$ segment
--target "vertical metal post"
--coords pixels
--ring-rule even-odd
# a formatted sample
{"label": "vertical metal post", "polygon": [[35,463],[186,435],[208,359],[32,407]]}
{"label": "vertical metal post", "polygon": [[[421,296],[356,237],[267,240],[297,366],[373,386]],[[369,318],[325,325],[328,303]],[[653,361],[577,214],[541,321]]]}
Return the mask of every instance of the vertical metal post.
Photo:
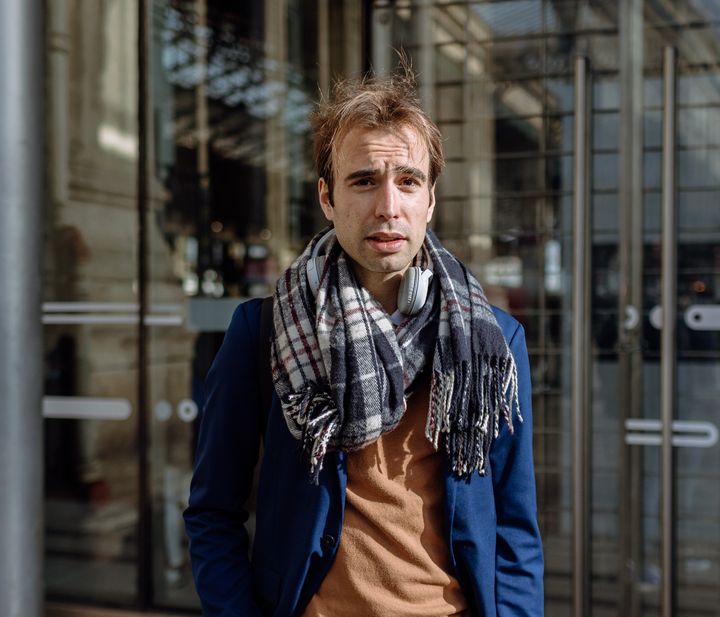
{"label": "vertical metal post", "polygon": [[373,0],[363,0],[361,4],[362,40],[362,72],[365,73],[369,72],[373,65],[373,60],[372,56],[375,44]]}
{"label": "vertical metal post", "polygon": [[433,26],[433,13],[436,9],[433,0],[415,0],[411,22],[411,26],[413,33],[413,41],[415,48],[413,54],[413,66],[419,77],[418,87],[420,99],[424,107],[430,114],[435,115],[435,66],[435,50]]}
{"label": "vertical metal post", "polygon": [[590,434],[588,418],[590,401],[589,374],[590,338],[589,334],[590,314],[590,271],[591,225],[589,199],[588,63],[586,57],[578,56],[575,60],[574,105],[574,151],[573,172],[574,176],[573,203],[573,288],[571,419],[572,449],[572,590],[574,617],[586,617],[590,616],[589,603],[589,505],[590,483],[589,465],[590,459]]}
{"label": "vertical metal post", "polygon": [[41,409],[43,386],[42,336],[40,307],[42,250],[41,231],[45,169],[44,156],[44,4],[35,0],[3,0],[0,4],[0,143],[0,285],[3,295],[0,305],[0,391],[2,398],[0,406],[0,546],[0,614],[4,617],[41,617],[44,611],[43,592],[43,429]]}
{"label": "vertical metal post", "polygon": [[267,227],[270,232],[269,246],[278,263],[280,272],[294,260],[294,253],[290,246],[291,232],[290,192],[288,171],[289,137],[283,114],[273,107],[279,102],[283,105],[287,104],[286,95],[288,83],[288,0],[276,0],[265,4],[264,20],[265,52],[267,61],[265,78],[268,83],[274,83],[283,94],[278,93],[268,100],[268,113],[265,123],[265,151],[266,155],[265,174],[265,214]]}
{"label": "vertical metal post", "polygon": [[138,318],[138,424],[137,428],[139,460],[138,479],[139,508],[137,578],[138,606],[145,610],[153,601],[152,527],[152,519],[150,489],[148,387],[148,352],[149,338],[145,321],[148,303],[148,234],[147,230],[149,203],[148,154],[149,127],[148,112],[150,103],[149,92],[149,21],[148,0],[138,0],[138,91],[137,95],[138,135],[137,199],[138,207]]}
{"label": "vertical metal post", "polygon": [[331,62],[330,31],[331,25],[329,0],[317,0],[317,48],[318,84],[320,90],[325,97],[329,95],[331,79]]}
{"label": "vertical metal post", "polygon": [[619,563],[620,594],[617,602],[625,617],[640,617],[640,596],[636,583],[642,558],[643,533],[642,516],[642,449],[625,444],[625,421],[641,413],[643,406],[643,356],[641,347],[643,303],[643,106],[643,0],[628,0],[618,5],[620,62],[619,212],[619,263],[620,287],[618,297],[619,320],[618,329],[618,402],[619,444],[620,458],[617,471],[620,490],[618,505],[619,529],[618,548],[622,557]]}
{"label": "vertical metal post", "polygon": [[208,0],[194,0],[193,9],[195,16],[194,34],[195,62],[197,74],[194,94],[195,112],[196,160],[196,169],[199,191],[197,223],[199,230],[198,236],[199,242],[198,269],[197,273],[201,280],[205,270],[211,267],[211,246],[209,230],[211,225],[210,198],[210,171],[209,167],[210,153],[209,143],[210,139],[209,110],[207,93],[208,89],[208,56],[210,41],[207,19],[208,7]]}
{"label": "vertical metal post", "polygon": [[394,17],[393,4],[386,6],[379,6],[372,8],[372,29],[371,38],[372,42],[371,59],[372,67],[376,75],[381,76],[388,75],[391,71],[392,66],[393,22]]}
{"label": "vertical metal post", "polygon": [[663,139],[662,162],[662,246],[661,266],[662,286],[661,300],[662,312],[661,353],[661,408],[660,417],[662,425],[661,448],[661,502],[660,506],[661,524],[661,617],[672,617],[674,612],[675,594],[674,540],[674,495],[672,429],[676,398],[676,350],[677,288],[676,272],[677,264],[677,224],[675,171],[676,129],[675,99],[676,87],[676,50],[672,47],[665,47],[663,57]]}

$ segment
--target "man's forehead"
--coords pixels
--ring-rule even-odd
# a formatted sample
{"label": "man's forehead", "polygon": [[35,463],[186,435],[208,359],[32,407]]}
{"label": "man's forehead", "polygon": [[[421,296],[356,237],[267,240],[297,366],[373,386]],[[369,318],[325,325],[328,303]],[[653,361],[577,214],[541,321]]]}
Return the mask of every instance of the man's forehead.
{"label": "man's forehead", "polygon": [[351,157],[367,155],[393,156],[403,159],[408,163],[420,164],[424,162],[423,168],[429,166],[429,155],[427,145],[417,130],[412,127],[402,125],[397,127],[369,128],[352,128],[343,135],[337,143],[333,153],[334,163],[337,166],[348,162]]}

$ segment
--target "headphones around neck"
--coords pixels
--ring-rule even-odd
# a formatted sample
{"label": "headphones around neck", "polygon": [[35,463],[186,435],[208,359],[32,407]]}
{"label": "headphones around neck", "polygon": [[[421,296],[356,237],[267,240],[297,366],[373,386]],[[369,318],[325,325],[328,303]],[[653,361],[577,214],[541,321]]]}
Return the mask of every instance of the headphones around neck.
{"label": "headphones around neck", "polygon": [[[431,280],[433,276],[432,270],[424,269],[417,266],[410,266],[403,276],[399,289],[397,301],[398,309],[394,317],[399,313],[409,316],[417,314],[422,308],[427,298]],[[306,270],[308,281],[313,297],[316,297],[325,262],[325,249],[327,244],[335,235],[335,230],[331,229],[323,235],[314,248],[310,258],[307,263]]]}

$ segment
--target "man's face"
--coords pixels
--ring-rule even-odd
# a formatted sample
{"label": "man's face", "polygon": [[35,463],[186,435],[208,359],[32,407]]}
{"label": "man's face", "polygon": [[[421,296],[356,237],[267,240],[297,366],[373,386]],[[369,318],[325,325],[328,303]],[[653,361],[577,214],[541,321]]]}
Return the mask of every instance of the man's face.
{"label": "man's face", "polygon": [[384,130],[358,129],[351,130],[337,147],[333,161],[335,173],[332,203],[327,184],[321,177],[318,184],[320,202],[327,219],[333,222],[338,240],[345,251],[353,260],[356,273],[363,285],[369,288],[404,273],[423,243],[427,224],[431,219],[435,203],[434,186],[428,185],[429,157],[425,143],[413,129],[405,128],[397,135]]}

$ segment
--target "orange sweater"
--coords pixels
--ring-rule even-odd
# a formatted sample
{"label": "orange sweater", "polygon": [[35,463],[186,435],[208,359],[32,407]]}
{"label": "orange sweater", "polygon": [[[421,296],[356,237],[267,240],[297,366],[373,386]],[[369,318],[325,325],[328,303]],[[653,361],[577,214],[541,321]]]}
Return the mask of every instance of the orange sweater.
{"label": "orange sweater", "polygon": [[331,569],[305,611],[302,617],[342,617],[346,616],[379,617],[444,617],[466,615],[467,603],[453,572],[444,531],[444,489],[441,469],[442,454],[436,453],[424,435],[429,397],[429,379],[425,379],[408,401],[408,407],[398,427],[363,449],[349,454],[345,517],[338,551]]}

